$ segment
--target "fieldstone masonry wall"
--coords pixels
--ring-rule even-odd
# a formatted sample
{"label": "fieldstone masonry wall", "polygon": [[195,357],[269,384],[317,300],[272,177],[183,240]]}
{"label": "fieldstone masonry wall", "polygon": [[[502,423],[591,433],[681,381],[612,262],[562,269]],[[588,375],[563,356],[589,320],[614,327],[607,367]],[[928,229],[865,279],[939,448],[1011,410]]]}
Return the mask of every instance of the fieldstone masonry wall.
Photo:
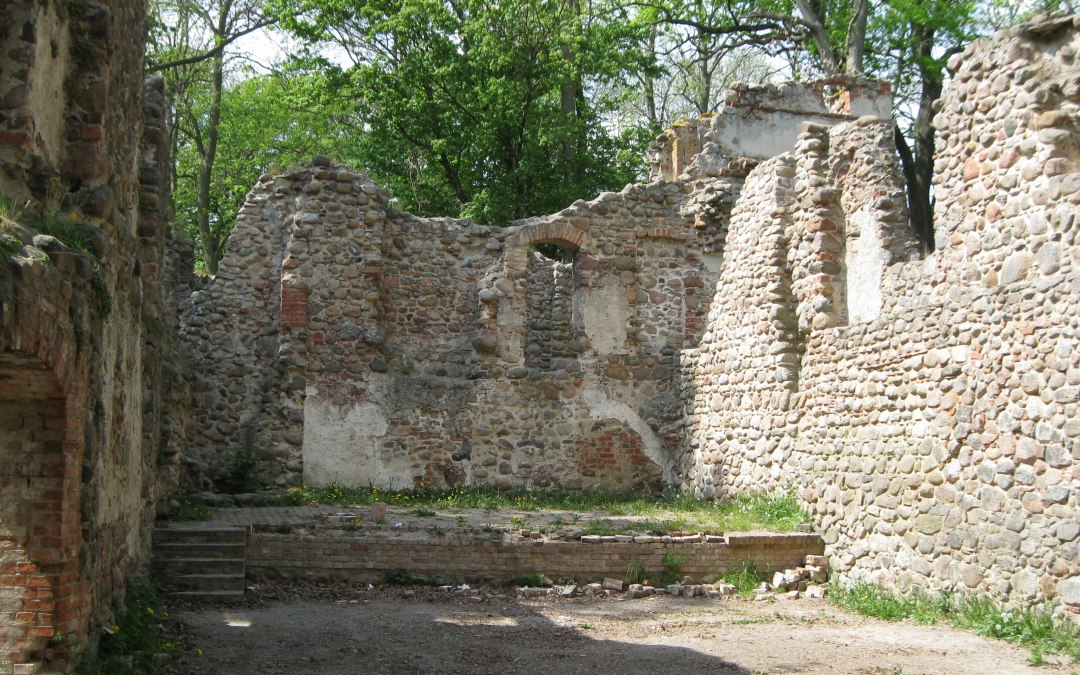
{"label": "fieldstone masonry wall", "polygon": [[[720,113],[681,125],[651,147],[654,180],[504,230],[398,213],[370,180],[327,160],[260,180],[245,205],[218,278],[191,297],[183,316],[197,395],[192,482],[203,488],[229,469],[222,452],[241,447],[256,453],[268,484],[341,483],[387,487],[475,484],[612,488],[678,486],[705,498],[761,489],[794,489],[813,514],[837,572],[897,586],[977,590],[1016,603],[1049,602],[1080,610],[1080,464],[1077,231],[1080,87],[1077,18],[1040,20],[975,44],[950,64],[956,77],[940,105],[936,189],[938,251],[924,259],[910,230],[883,85],[860,80],[734,89]],[[556,245],[563,260],[545,259],[535,244]]]}
{"label": "fieldstone masonry wall", "polygon": [[[672,484],[677,442],[665,427],[679,418],[671,402],[676,380],[676,352],[699,339],[706,300],[704,289],[715,282],[697,242],[697,230],[677,211],[686,190],[680,183],[633,187],[574,205],[560,214],[502,229],[449,220],[423,220],[389,209],[386,194],[361,175],[319,159],[314,165],[279,176],[265,176],[244,207],[219,276],[207,288],[194,294],[183,321],[194,356],[191,372],[203,374],[193,385],[201,400],[195,427],[205,430],[195,454],[212,474],[221,446],[256,451],[267,476],[280,485],[337,482],[399,488],[419,485],[487,484],[577,487],[598,484],[617,489]],[[554,262],[533,249],[540,242],[564,248],[573,262]]]}
{"label": "fieldstone masonry wall", "polygon": [[921,261],[906,231],[901,187],[889,147],[890,123],[869,117],[828,129],[806,123],[793,152],[763,163],[750,174],[734,207],[720,281],[700,349],[683,355],[690,411],[685,486],[702,495],[794,487],[813,513],[836,571],[894,586],[983,592],[1021,605],[1053,601],[1080,612],[1080,425],[1076,425],[1080,373],[1076,223],[1079,170],[1080,72],[1076,68],[1077,19],[1064,18],[1027,25],[973,44],[950,64],[957,74],[940,105],[936,189],[938,252]]}

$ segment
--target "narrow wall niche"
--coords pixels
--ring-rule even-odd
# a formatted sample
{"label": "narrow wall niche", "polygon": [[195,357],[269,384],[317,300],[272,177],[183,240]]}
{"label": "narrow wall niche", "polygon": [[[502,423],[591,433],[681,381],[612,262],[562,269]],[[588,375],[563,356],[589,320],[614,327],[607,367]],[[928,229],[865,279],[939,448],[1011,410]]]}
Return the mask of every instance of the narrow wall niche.
{"label": "narrow wall niche", "polygon": [[543,242],[531,245],[527,267],[528,291],[526,309],[525,366],[542,370],[556,370],[566,367],[575,361],[581,350],[577,326],[580,322],[574,311],[574,294],[578,285],[575,262],[577,250],[564,244]]}

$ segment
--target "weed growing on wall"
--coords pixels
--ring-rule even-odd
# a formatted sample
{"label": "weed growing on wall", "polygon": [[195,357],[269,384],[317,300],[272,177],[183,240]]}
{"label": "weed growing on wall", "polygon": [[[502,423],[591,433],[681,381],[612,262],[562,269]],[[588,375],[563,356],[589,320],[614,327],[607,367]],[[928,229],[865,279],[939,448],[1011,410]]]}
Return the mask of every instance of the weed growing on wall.
{"label": "weed growing on wall", "polygon": [[393,585],[406,585],[439,586],[455,583],[455,580],[451,580],[440,577],[430,576],[432,577],[415,575],[403,570],[390,570],[384,576],[384,582]]}
{"label": "weed growing on wall", "polygon": [[8,263],[21,245],[21,241],[17,238],[0,230],[0,263]]}
{"label": "weed growing on wall", "polygon": [[258,462],[255,456],[245,449],[235,449],[234,451],[224,456],[222,473],[216,482],[219,489],[223,492],[231,494],[247,493],[259,490],[261,486],[258,468]]}
{"label": "weed growing on wall", "polygon": [[681,566],[685,561],[684,557],[667,551],[661,559],[661,564],[664,570],[661,576],[661,580],[665,585],[674,583],[678,581],[681,575]]}
{"label": "weed growing on wall", "polygon": [[66,192],[59,179],[55,177],[48,182],[40,216],[28,222],[32,227],[42,233],[53,237],[68,247],[92,255],[91,245],[93,240],[89,233],[80,224],[80,204],[75,204],[65,209]]}
{"label": "weed growing on wall", "polygon": [[545,579],[543,574],[534,572],[528,573],[521,573],[496,581],[495,585],[501,585],[519,587],[543,587],[545,584]]}
{"label": "weed growing on wall", "polygon": [[193,521],[205,521],[211,519],[213,515],[212,509],[201,504],[198,504],[189,499],[180,499],[179,506],[171,516],[171,520],[188,522]]}
{"label": "weed growing on wall", "polygon": [[649,576],[643,561],[639,559],[635,559],[628,564],[624,578],[627,584],[642,584]]}
{"label": "weed growing on wall", "polygon": [[29,202],[10,199],[0,195],[0,218],[20,223],[26,212]]}

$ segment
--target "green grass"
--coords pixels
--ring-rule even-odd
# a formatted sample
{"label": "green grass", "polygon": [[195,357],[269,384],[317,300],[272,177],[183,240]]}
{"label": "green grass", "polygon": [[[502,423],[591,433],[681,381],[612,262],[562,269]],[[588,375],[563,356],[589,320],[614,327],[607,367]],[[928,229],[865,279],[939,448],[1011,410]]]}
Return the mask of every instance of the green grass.
{"label": "green grass", "polygon": [[746,617],[744,618],[740,618],[732,621],[732,625],[744,625],[763,624],[772,623],[773,619],[765,618]]}
{"label": "green grass", "polygon": [[199,504],[194,503],[188,499],[180,499],[179,506],[171,516],[171,520],[189,522],[210,520],[213,515],[213,511],[209,507]]}
{"label": "green grass", "polygon": [[92,255],[91,245],[92,239],[86,231],[74,220],[67,220],[59,216],[31,220],[29,224],[39,232],[53,237],[68,247]]}
{"label": "green grass", "polygon": [[1004,640],[1031,648],[1033,664],[1041,663],[1043,654],[1054,653],[1067,655],[1074,664],[1080,664],[1080,628],[1068,621],[1055,620],[1049,611],[1042,609],[1006,610],[989,598],[965,598],[956,603],[955,612],[951,619],[954,625],[972,630],[978,634]]}
{"label": "green grass", "polygon": [[879,586],[863,582],[858,582],[850,586],[835,584],[831,587],[828,597],[837,605],[864,615],[892,621],[901,620],[911,620],[921,624],[933,624],[948,610],[949,596],[930,596],[920,591],[916,591],[904,596],[892,593]]}
{"label": "green grass", "polygon": [[16,222],[21,222],[22,219],[26,212],[29,202],[25,201],[16,201],[0,195],[0,217]]}
{"label": "green grass", "polygon": [[605,518],[600,520],[590,521],[585,523],[582,530],[582,534],[588,536],[612,536],[618,534],[626,534],[632,531],[626,524],[619,525]]}
{"label": "green grass", "polygon": [[167,641],[161,629],[161,623],[167,616],[157,591],[151,583],[145,580],[139,580],[128,586],[124,602],[115,612],[113,625],[108,628],[101,640],[97,653],[83,658],[78,664],[77,671],[80,675],[140,675],[164,672],[164,663],[159,656],[172,650],[172,644]]}
{"label": "green grass", "polygon": [[878,586],[863,582],[859,582],[847,587],[834,583],[827,597],[835,604],[858,613],[891,621],[908,620],[923,624],[933,624],[939,621],[946,621],[957,627],[970,630],[982,635],[1015,643],[1030,648],[1032,664],[1042,664],[1045,654],[1064,654],[1075,664],[1080,664],[1080,628],[1067,620],[1055,620],[1049,611],[1042,609],[1007,610],[990,598],[982,597],[955,598],[947,594],[932,596],[920,591],[903,596],[896,595]]}
{"label": "green grass", "polygon": [[756,562],[748,561],[743,563],[740,567],[725,572],[722,576],[723,581],[727,583],[735,586],[739,594],[745,597],[752,595],[754,590],[761,582],[761,576]]}
{"label": "green grass", "polygon": [[434,509],[479,508],[490,510],[510,509],[532,511],[541,509],[574,512],[601,512],[614,517],[631,516],[646,521],[634,524],[610,522],[590,525],[586,534],[614,534],[645,529],[659,532],[681,530],[711,533],[730,531],[766,530],[785,533],[811,521],[792,493],[773,495],[762,493],[731,498],[720,503],[699,500],[683,493],[671,493],[656,497],[638,494],[597,491],[537,491],[523,490],[501,491],[484,487],[450,489],[418,488],[402,491],[386,491],[375,488],[349,488],[337,484],[324,487],[300,487],[278,497],[275,503],[282,505],[327,504],[367,504],[378,502],[413,508],[422,507]]}

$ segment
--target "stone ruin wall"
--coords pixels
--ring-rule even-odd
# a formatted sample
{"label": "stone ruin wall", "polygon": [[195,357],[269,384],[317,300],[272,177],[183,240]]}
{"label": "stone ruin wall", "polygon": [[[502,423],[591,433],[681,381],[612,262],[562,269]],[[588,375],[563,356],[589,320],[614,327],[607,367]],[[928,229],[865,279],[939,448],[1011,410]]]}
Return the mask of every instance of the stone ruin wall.
{"label": "stone ruin wall", "polygon": [[[400,488],[424,485],[490,484],[501,487],[656,488],[677,486],[684,453],[683,355],[694,350],[702,337],[707,307],[724,263],[728,218],[750,167],[774,153],[778,137],[795,139],[802,119],[819,119],[824,128],[886,105],[875,85],[859,82],[845,108],[829,109],[821,94],[826,85],[743,88],[732,94],[724,114],[702,119],[695,128],[710,165],[693,164],[694,181],[658,180],[576,203],[557,215],[523,221],[505,230],[445,219],[421,219],[393,210],[384,192],[364,177],[325,160],[283,175],[264,175],[244,206],[217,279],[193,296],[181,322],[191,347],[196,435],[191,456],[191,489],[209,489],[227,473],[238,449],[255,454],[266,482],[278,486],[337,483]],[[672,153],[692,158],[675,135],[653,145],[655,167],[673,166]],[[566,251],[562,262],[544,258],[532,246],[552,244]],[[729,153],[731,129],[739,130],[738,156],[721,157],[718,148]]]}
{"label": "stone ruin wall", "polygon": [[[957,71],[937,118],[937,252],[925,256],[909,232],[903,184],[882,89],[867,81],[735,88],[723,110],[661,137],[651,150],[654,181],[503,230],[395,212],[382,191],[361,176],[327,161],[259,181],[244,209],[220,275],[184,309],[196,391],[193,487],[206,488],[224,468],[221,451],[239,446],[256,453],[270,483],[342,483],[401,488],[419,484],[560,487],[675,485],[705,498],[766,489],[794,489],[812,513],[839,573],[907,588],[973,590],[1023,605],[1056,600],[1077,607],[1080,353],[1077,342],[1077,112],[1076,25],[1069,19],[1039,22],[974,44],[951,64]],[[576,252],[571,263],[543,259],[529,246],[556,243]]]}
{"label": "stone ruin wall", "polygon": [[[359,174],[319,159],[314,165],[260,180],[242,211],[219,274],[209,286],[193,295],[182,322],[192,348],[197,436],[191,457],[205,475],[201,487],[222,470],[222,450],[245,449],[257,455],[266,478],[278,485],[337,483],[402,488],[423,485],[491,484],[496,486],[654,488],[674,482],[680,412],[675,393],[678,350],[699,338],[708,299],[704,291],[717,281],[699,244],[700,233],[679,211],[685,187],[677,183],[637,186],[574,205],[558,214],[500,229],[445,219],[419,219],[391,208],[384,191]],[[540,242],[575,252],[559,263],[532,250]]]}
{"label": "stone ruin wall", "polygon": [[[0,194],[11,203],[32,202],[20,223],[0,219],[0,232],[11,255],[0,260],[0,673],[32,672],[39,667],[66,672],[96,626],[106,622],[127,581],[146,567],[157,499],[179,480],[178,452],[158,454],[165,438],[180,439],[184,435],[167,412],[184,387],[175,370],[175,308],[168,286],[179,274],[165,251],[175,248],[166,220],[169,163],[164,96],[160,81],[142,86],[146,6],[140,1],[35,2],[7,2],[0,14]],[[65,194],[62,217],[76,209],[78,228],[88,237],[91,256],[34,231],[30,226],[51,186]]]}
{"label": "stone ruin wall", "polygon": [[939,143],[935,183],[938,250],[922,260],[906,236],[900,178],[888,149],[891,124],[868,117],[828,131],[806,124],[793,152],[764,162],[751,173],[731,216],[725,263],[700,350],[683,358],[690,412],[685,486],[702,495],[793,487],[812,512],[836,571],[903,589],[918,587],[987,593],[1018,604],[1053,602],[1080,611],[1080,372],[1077,216],[1080,199],[1080,70],[1076,68],[1077,19],[1030,24],[973,44],[949,65],[956,71],[936,119]]}

